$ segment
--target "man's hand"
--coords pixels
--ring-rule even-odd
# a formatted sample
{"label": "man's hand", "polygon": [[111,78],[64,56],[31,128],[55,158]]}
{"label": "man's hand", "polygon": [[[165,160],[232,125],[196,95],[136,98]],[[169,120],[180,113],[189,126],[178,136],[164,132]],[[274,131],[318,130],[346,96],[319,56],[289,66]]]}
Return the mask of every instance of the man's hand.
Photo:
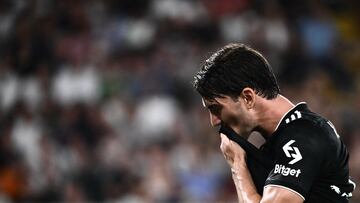
{"label": "man's hand", "polygon": [[236,143],[232,141],[225,135],[221,133],[220,132],[221,139],[221,143],[220,148],[226,160],[232,169],[234,168],[234,165],[239,164],[245,164],[246,152]]}
{"label": "man's hand", "polygon": [[220,148],[226,160],[231,167],[232,175],[233,180],[237,191],[239,203],[250,202],[252,203],[255,202],[257,203],[260,202],[261,196],[257,193],[256,188],[253,182],[249,171],[246,164],[246,152],[236,143],[232,141],[224,134],[220,133],[221,139],[221,143]]}

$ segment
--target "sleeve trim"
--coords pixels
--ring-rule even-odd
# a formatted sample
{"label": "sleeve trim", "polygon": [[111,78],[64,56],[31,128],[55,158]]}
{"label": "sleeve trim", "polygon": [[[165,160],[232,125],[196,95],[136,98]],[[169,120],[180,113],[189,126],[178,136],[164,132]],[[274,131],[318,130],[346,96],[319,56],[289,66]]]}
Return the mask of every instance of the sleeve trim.
{"label": "sleeve trim", "polygon": [[298,195],[305,201],[304,195],[303,197],[301,194],[294,190],[290,188],[280,185],[273,184],[269,184],[263,187],[265,188],[270,186],[282,188],[290,191]]}

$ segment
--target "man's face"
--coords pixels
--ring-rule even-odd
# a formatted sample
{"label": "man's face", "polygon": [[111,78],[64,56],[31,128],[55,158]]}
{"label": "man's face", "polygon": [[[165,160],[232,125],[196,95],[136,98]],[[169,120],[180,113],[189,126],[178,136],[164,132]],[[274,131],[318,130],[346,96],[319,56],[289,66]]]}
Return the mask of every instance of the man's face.
{"label": "man's face", "polygon": [[210,124],[214,127],[221,125],[226,125],[231,128],[237,133],[243,137],[248,137],[253,129],[251,114],[249,110],[246,107],[242,98],[240,96],[236,99],[232,98],[228,96],[222,97],[217,97],[211,100],[203,99],[203,106],[209,110],[210,118]]}

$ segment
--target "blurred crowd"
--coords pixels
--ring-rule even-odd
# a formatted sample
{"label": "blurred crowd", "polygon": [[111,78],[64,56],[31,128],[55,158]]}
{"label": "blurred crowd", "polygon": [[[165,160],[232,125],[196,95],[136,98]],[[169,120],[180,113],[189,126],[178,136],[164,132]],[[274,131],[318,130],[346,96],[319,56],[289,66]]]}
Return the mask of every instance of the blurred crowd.
{"label": "blurred crowd", "polygon": [[[236,192],[231,179],[230,171],[219,150],[219,137],[215,129],[211,129],[206,110],[202,108],[200,96],[192,89],[192,79],[204,60],[214,51],[229,42],[243,42],[261,51],[271,64],[278,78],[282,94],[295,102],[306,101],[311,109],[329,118],[334,124],[350,152],[350,174],[356,183],[360,184],[360,11],[359,2],[354,0],[318,0],[314,1],[258,0],[32,0],[1,0],[0,5],[0,202],[7,202],[185,202],[236,202]],[[255,133],[251,137],[253,143],[258,146],[263,140]],[[360,193],[358,189],[353,193],[352,202],[360,202]]]}

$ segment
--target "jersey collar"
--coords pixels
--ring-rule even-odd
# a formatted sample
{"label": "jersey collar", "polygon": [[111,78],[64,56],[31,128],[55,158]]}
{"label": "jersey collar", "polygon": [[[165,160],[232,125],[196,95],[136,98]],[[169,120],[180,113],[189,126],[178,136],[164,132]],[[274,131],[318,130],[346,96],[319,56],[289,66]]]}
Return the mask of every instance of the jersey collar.
{"label": "jersey collar", "polygon": [[289,116],[290,118],[292,114],[297,110],[303,109],[308,107],[307,106],[306,102],[301,102],[297,104],[286,113],[284,114],[278,123],[276,127],[274,132],[276,132],[280,126],[285,124],[287,123],[286,120]]}

